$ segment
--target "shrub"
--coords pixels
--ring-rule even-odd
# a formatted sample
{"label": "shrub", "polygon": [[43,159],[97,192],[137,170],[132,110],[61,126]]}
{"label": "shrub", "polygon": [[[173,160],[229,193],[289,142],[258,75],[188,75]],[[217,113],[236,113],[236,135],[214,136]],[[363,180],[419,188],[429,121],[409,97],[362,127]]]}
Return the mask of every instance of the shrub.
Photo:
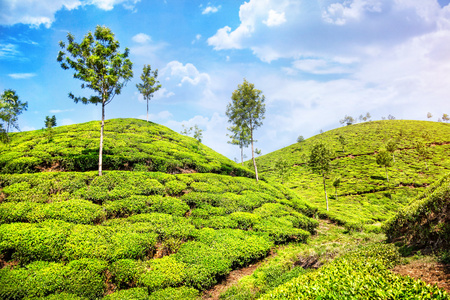
{"label": "shrub", "polygon": [[113,277],[113,281],[117,287],[122,289],[124,288],[133,287],[137,285],[138,275],[143,272],[143,267],[141,263],[135,260],[129,259],[121,259],[111,264],[110,271]]}
{"label": "shrub", "polygon": [[172,300],[193,300],[198,299],[199,295],[199,293],[196,289],[187,287],[181,287],[177,288],[168,288],[154,292],[152,293],[148,299],[149,300],[171,299]]}
{"label": "shrub", "polygon": [[179,286],[183,282],[185,275],[185,264],[176,260],[173,256],[167,256],[160,259],[154,259],[146,262],[144,266],[145,271],[140,274],[138,278],[138,285],[147,287],[149,291],[153,291],[161,289],[168,287],[172,287]]}
{"label": "shrub", "polygon": [[[125,300],[129,299],[136,300],[147,300],[149,299],[149,295],[147,289],[145,288],[139,287],[135,287],[137,288],[132,288],[125,290],[120,290],[108,295],[103,298],[105,300]],[[162,299],[170,299],[168,298],[159,298]]]}

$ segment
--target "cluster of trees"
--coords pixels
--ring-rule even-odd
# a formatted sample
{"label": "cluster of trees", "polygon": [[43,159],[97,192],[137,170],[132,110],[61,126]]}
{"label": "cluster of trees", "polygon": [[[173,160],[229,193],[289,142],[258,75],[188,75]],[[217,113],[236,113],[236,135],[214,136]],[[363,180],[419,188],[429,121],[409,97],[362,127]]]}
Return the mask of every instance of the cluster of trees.
{"label": "cluster of trees", "polygon": [[[120,45],[113,33],[110,29],[104,26],[97,26],[94,34],[88,32],[84,37],[80,43],[76,42],[74,36],[69,32],[67,36],[67,44],[62,41],[59,42],[61,49],[58,55],[57,60],[64,70],[71,69],[75,70],[74,77],[84,82],[80,85],[82,89],[88,88],[94,91],[95,95],[88,98],[84,97],[76,97],[70,92],[69,97],[76,103],[80,102],[84,104],[101,104],[102,108],[102,115],[100,139],[98,173],[102,177],[102,166],[103,138],[105,114],[105,106],[111,102],[115,96],[120,94],[122,89],[133,76],[132,63],[129,58],[129,49],[125,48],[124,52],[119,51]],[[156,91],[160,89],[161,86],[157,80],[158,70],[152,71],[150,65],[144,65],[141,77],[142,83],[137,85],[138,90],[140,91],[147,102],[147,122],[148,120],[148,102]]]}
{"label": "cluster of trees", "polygon": [[[438,120],[436,121],[441,122],[446,122],[450,121],[450,118],[448,114],[444,113],[443,114],[442,118],[438,118]],[[427,118],[430,119],[434,116],[429,112],[427,114]]]}
{"label": "cluster of trees", "polygon": [[342,124],[351,125],[357,122],[357,120],[358,118],[360,122],[364,122],[369,121],[371,120],[371,116],[369,112],[367,112],[366,115],[362,115],[362,114],[356,119],[351,116],[345,115],[345,117],[339,121],[341,125]]}
{"label": "cluster of trees", "polygon": [[9,136],[8,134],[12,128],[19,130],[18,120],[18,116],[28,109],[28,102],[22,102],[19,97],[14,90],[8,89],[2,93],[0,100],[0,139],[4,142],[9,142]]}

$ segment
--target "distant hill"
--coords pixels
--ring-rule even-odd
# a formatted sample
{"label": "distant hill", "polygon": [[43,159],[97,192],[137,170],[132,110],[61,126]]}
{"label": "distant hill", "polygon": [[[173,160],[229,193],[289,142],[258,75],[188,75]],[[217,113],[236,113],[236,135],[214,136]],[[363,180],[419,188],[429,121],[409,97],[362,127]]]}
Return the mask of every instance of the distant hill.
{"label": "distant hill", "polygon": [[[103,161],[103,170],[124,170],[155,171],[173,173],[207,172],[231,175],[253,177],[254,173],[221,155],[190,137],[184,136],[164,126],[138,119],[112,119],[105,122]],[[11,134],[11,142],[7,144],[0,144],[0,173],[26,173],[44,171],[89,171],[98,169],[98,159],[100,128],[99,120],[85,123],[53,128],[52,131],[44,130],[38,130]]]}
{"label": "distant hill", "polygon": [[[450,171],[450,124],[433,122],[401,120],[387,120],[361,123],[334,129],[312,137],[301,143],[297,143],[257,158],[258,168],[264,178],[278,182],[282,181],[274,167],[276,161],[283,159],[287,161],[291,175],[285,182],[286,186],[296,191],[302,198],[319,207],[320,213],[351,228],[357,229],[364,226],[369,229],[379,230],[381,222],[393,216],[416,196],[444,174]],[[333,170],[327,181],[327,187],[330,203],[330,210],[326,213],[324,192],[321,178],[310,171],[306,164],[312,146],[319,141],[324,142],[334,151]],[[390,140],[398,140],[398,149],[394,152],[395,162],[388,170],[390,182],[386,181],[385,169],[376,164],[375,155]],[[415,149],[416,141],[422,142],[430,154],[428,159],[421,158]],[[341,183],[337,190],[337,200],[331,180],[336,177],[341,177]],[[348,144],[343,147],[337,138],[342,135]]]}

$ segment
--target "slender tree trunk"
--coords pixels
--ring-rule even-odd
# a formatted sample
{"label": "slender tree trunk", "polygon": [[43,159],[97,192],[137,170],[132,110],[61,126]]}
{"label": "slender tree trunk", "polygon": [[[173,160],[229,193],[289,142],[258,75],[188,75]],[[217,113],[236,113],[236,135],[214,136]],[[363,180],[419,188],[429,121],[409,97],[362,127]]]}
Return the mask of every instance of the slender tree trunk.
{"label": "slender tree trunk", "polygon": [[103,142],[104,125],[105,113],[105,102],[102,102],[102,113],[101,132],[100,138],[99,155],[99,162],[98,175],[101,176],[102,176],[102,160]]}
{"label": "slender tree trunk", "polygon": [[253,138],[253,131],[254,130],[250,129],[251,137],[251,144],[252,148],[251,150],[252,154],[252,158],[255,171],[256,179],[257,183],[259,181],[258,176],[258,174],[256,162],[254,155],[254,151]]}
{"label": "slender tree trunk", "polygon": [[327,192],[326,188],[325,175],[323,175],[323,181],[324,189],[326,200],[326,207],[327,211],[329,210],[328,201]]}
{"label": "slender tree trunk", "polygon": [[393,151],[393,161],[395,164],[395,156]]}
{"label": "slender tree trunk", "polygon": [[241,164],[244,165],[244,160],[243,162],[244,157],[243,150],[243,146],[240,147],[241,151]]}
{"label": "slender tree trunk", "polygon": [[147,123],[149,120],[148,114],[149,110],[149,101],[147,98]]}

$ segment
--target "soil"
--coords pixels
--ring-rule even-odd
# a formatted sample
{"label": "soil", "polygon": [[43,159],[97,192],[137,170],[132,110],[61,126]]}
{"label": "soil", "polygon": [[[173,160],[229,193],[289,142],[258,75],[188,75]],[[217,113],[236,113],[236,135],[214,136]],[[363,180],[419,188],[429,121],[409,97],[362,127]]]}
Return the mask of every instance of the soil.
{"label": "soil", "polygon": [[429,262],[417,260],[405,265],[399,265],[395,267],[392,271],[397,274],[405,276],[409,276],[416,279],[420,279],[425,282],[432,285],[436,284],[440,288],[445,290],[450,294],[450,265],[436,262]]}
{"label": "soil", "polygon": [[202,300],[218,300],[221,293],[225,292],[229,288],[238,282],[242,277],[250,275],[261,265],[263,261],[272,257],[276,256],[275,252],[271,251],[269,256],[265,258],[265,260],[256,263],[240,269],[234,270],[228,274],[228,276],[221,283],[216,285],[210,289],[203,292],[202,296]]}

